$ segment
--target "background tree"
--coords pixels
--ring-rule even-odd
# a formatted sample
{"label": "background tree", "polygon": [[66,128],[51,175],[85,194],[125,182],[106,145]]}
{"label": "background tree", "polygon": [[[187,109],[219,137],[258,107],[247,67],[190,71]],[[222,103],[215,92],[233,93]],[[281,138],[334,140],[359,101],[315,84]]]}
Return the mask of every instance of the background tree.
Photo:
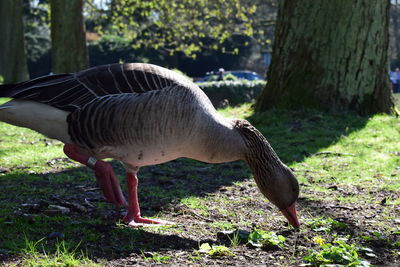
{"label": "background tree", "polygon": [[4,83],[12,83],[27,80],[29,77],[27,66],[25,50],[24,33],[24,29],[22,13],[22,0],[2,0],[0,3],[0,32],[2,36],[2,40],[0,42],[0,73],[4,78]]}
{"label": "background tree", "polygon": [[25,42],[26,52],[27,54],[28,68],[31,78],[32,78],[47,74],[51,72],[51,48],[50,25],[50,8],[48,0],[37,0],[33,1],[29,0],[23,0],[24,2],[23,6],[24,10]]}
{"label": "background tree", "polygon": [[[194,77],[203,76],[207,72],[222,67],[226,69],[247,69],[264,74],[266,69],[263,53],[271,51],[270,45],[275,21],[276,7],[277,0],[233,0],[229,1],[181,0],[136,1],[130,0],[106,0],[100,1],[88,0],[85,9],[85,14],[87,18],[87,29],[92,32],[97,32],[101,37],[116,36],[128,40],[132,44],[131,54],[147,54],[148,62],[159,64],[171,68],[179,68],[189,75]],[[197,68],[192,68],[195,63]],[[98,55],[95,60],[99,59]]]}
{"label": "background tree", "polygon": [[257,102],[257,110],[262,111],[272,107],[300,108],[304,107],[317,108],[330,111],[347,110],[353,110],[361,114],[380,112],[391,112],[393,106],[388,76],[388,43],[389,1],[375,0],[357,0],[351,1],[343,0],[321,1],[297,0],[282,0],[279,7],[271,65],[268,74],[268,84]]}
{"label": "background tree", "polygon": [[[95,31],[100,32],[116,33],[135,41],[136,48],[145,46],[163,50],[173,53],[179,51],[193,57],[205,49],[219,49],[224,52],[237,54],[238,50],[235,45],[230,47],[225,46],[225,42],[233,36],[247,36],[255,40],[261,45],[268,45],[270,36],[266,28],[273,24],[274,10],[277,0],[232,0],[228,1],[222,0],[209,1],[201,0],[164,0],[150,1],[114,0],[102,1],[103,5],[97,6],[98,2],[90,0],[87,12],[92,19],[97,19]],[[245,38],[239,38],[234,41],[248,44],[249,40]],[[103,23],[106,19],[110,23]]]}
{"label": "background tree", "polygon": [[[89,47],[88,53],[91,65],[120,62],[130,62],[135,61],[156,63],[171,68],[178,68],[183,70],[191,76],[202,76],[208,71],[223,67],[227,69],[248,69],[264,74],[266,69],[262,53],[272,50],[270,46],[275,21],[276,7],[277,0],[250,0],[214,1],[194,0],[186,1],[180,0],[160,1],[106,0],[83,0],[83,7]],[[24,13],[27,28],[26,32],[28,56],[28,65],[31,76],[35,77],[50,73],[50,43],[48,38],[50,30],[50,0],[24,0],[25,3],[31,3]],[[69,53],[59,52],[60,57],[65,57]],[[200,7],[195,11],[194,6]],[[195,62],[197,68],[192,67]],[[196,29],[192,24],[198,25]],[[71,14],[64,11],[66,15]]]}
{"label": "background tree", "polygon": [[392,69],[399,67],[400,63],[400,58],[399,60],[400,52],[400,1],[398,0],[392,0],[391,2],[390,15],[390,25],[389,29],[390,37],[390,58]]}
{"label": "background tree", "polygon": [[73,72],[88,68],[88,58],[86,44],[85,28],[83,14],[83,0],[51,0],[51,28],[52,50],[52,69],[54,73]]}

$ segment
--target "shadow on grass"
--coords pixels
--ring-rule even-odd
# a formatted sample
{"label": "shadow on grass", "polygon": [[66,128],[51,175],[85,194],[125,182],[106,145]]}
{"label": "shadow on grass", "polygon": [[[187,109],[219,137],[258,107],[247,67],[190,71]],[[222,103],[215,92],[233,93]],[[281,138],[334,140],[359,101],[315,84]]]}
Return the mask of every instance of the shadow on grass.
{"label": "shadow on grass", "polygon": [[[125,227],[115,227],[121,217],[113,210],[113,206],[104,202],[101,192],[97,187],[95,178],[91,170],[86,167],[79,167],[71,170],[50,173],[28,174],[21,170],[10,170],[0,177],[0,202],[3,210],[0,214],[0,261],[6,262],[26,248],[26,241],[35,242],[44,238],[38,245],[38,251],[45,254],[54,253],[56,248],[56,240],[48,237],[52,234],[56,236],[61,233],[68,248],[74,248],[78,246],[92,256],[109,259],[125,257],[133,253],[140,255],[142,251],[159,251],[164,249],[177,250],[190,250],[197,249],[199,244],[197,239],[181,237],[164,233],[157,234],[143,229],[132,229]],[[145,167],[139,171],[139,198],[141,205],[142,215],[146,217],[157,217],[159,212],[177,203],[184,198],[194,196],[204,196],[232,183],[247,180],[250,174],[244,163],[238,162],[214,165],[203,163],[188,159],[179,159],[161,165]],[[120,181],[124,192],[127,192],[124,180],[124,168],[118,161],[111,162]],[[67,214],[49,214],[50,205],[68,206],[72,210]],[[71,203],[76,203],[84,207],[87,211],[82,211],[75,207],[70,207]],[[26,207],[27,204],[39,205],[39,207]]]}
{"label": "shadow on grass", "polygon": [[271,111],[259,114],[255,114],[247,119],[255,125],[265,136],[282,160],[289,165],[294,162],[301,162],[307,157],[335,143],[341,138],[364,128],[369,119],[368,117],[363,117],[350,113],[345,113],[327,114],[320,111],[310,110],[299,110],[295,111],[285,110],[271,110]]}
{"label": "shadow on grass", "polygon": [[[175,250],[192,250],[199,247],[197,239],[192,237],[186,238],[170,235],[151,233],[144,230],[121,229],[115,227],[115,223],[107,224],[108,215],[98,214],[96,208],[101,208],[103,204],[100,191],[88,190],[96,186],[90,170],[86,167],[46,174],[4,174],[0,179],[0,206],[6,206],[6,213],[0,213],[0,260],[5,260],[14,252],[20,251],[24,246],[24,239],[37,240],[47,236],[52,232],[62,232],[67,235],[65,241],[75,248],[80,242],[92,255],[109,259],[128,256],[132,252],[139,253],[144,250],[158,251],[165,248]],[[243,162],[236,162],[212,165],[186,159],[180,159],[165,164],[141,168],[139,175],[139,196],[143,216],[156,216],[161,211],[169,208],[184,198],[192,196],[204,196],[217,191],[223,186],[228,186],[248,179],[250,172]],[[315,152],[336,142],[340,138],[363,128],[369,119],[350,114],[326,114],[314,111],[290,111],[274,110],[263,114],[257,114],[248,119],[263,133],[285,163],[299,162]],[[57,205],[59,199],[82,204],[87,201],[95,206],[89,213],[73,212],[67,215],[33,217],[24,215],[24,210],[19,208],[22,203],[38,203],[42,201]],[[120,176],[125,193],[126,192],[123,180],[124,170],[121,164],[112,161],[116,173]],[[54,247],[54,240],[49,240],[48,245],[50,252]],[[318,210],[317,215],[324,215],[322,210]],[[303,200],[302,205],[309,205]],[[109,211],[111,206],[105,208]]]}

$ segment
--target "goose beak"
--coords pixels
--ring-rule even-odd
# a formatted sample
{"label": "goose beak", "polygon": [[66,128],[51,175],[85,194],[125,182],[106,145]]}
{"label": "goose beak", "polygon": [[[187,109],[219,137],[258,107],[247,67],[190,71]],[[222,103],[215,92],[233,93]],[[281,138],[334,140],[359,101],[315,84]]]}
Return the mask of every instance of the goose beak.
{"label": "goose beak", "polygon": [[297,216],[296,207],[296,202],[294,202],[294,203],[285,209],[281,210],[281,211],[291,225],[296,228],[299,228],[300,224],[300,223]]}

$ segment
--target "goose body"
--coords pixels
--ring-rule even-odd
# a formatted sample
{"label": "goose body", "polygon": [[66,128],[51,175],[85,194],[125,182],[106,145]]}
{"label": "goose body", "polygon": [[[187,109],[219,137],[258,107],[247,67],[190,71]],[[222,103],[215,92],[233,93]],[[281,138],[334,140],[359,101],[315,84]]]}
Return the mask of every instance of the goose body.
{"label": "goose body", "polygon": [[[139,167],[161,163],[182,157],[191,158],[210,163],[228,162],[238,160],[245,160],[251,168],[258,186],[263,194],[280,209],[292,225],[298,227],[299,223],[296,216],[295,203],[298,196],[298,183],[289,168],[281,162],[262,134],[246,121],[226,119],[218,113],[202,90],[188,79],[172,71],[150,64],[134,63],[130,64],[116,64],[97,67],[73,74],[50,75],[15,85],[0,86],[0,96],[15,98],[0,107],[0,121],[35,130],[51,138],[58,139],[66,144],[64,151],[71,158],[94,168],[96,174],[106,198],[118,205],[128,205],[127,220],[132,227],[142,223],[159,223],[157,221],[141,218],[137,198],[137,172]],[[124,199],[115,176],[108,166],[99,159],[112,158],[122,161],[127,169],[127,179],[129,195],[129,205]]]}
{"label": "goose body", "polygon": [[[143,166],[163,163],[181,157],[191,158],[205,162],[216,163],[238,160],[244,155],[245,145],[239,133],[234,130],[234,121],[227,120],[218,114],[208,101],[201,91],[192,90],[181,86],[173,86],[160,92],[153,91],[155,95],[151,94],[145,95],[128,94],[110,95],[95,100],[78,111],[72,112],[68,117],[69,133],[73,142],[97,158],[114,158],[134,166]],[[121,129],[117,131],[101,131],[101,129],[110,129]],[[97,118],[91,124],[93,117]],[[103,106],[107,106],[107,110],[104,110]],[[79,121],[86,121],[81,125]]]}

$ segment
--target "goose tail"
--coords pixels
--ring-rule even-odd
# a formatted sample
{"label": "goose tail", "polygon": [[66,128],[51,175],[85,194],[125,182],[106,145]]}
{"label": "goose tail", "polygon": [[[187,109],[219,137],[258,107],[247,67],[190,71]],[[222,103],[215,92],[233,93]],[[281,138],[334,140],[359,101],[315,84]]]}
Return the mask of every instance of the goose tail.
{"label": "goose tail", "polygon": [[6,103],[1,105],[0,106],[0,113],[1,111],[1,110],[6,109],[7,109],[13,106],[11,103]]}

